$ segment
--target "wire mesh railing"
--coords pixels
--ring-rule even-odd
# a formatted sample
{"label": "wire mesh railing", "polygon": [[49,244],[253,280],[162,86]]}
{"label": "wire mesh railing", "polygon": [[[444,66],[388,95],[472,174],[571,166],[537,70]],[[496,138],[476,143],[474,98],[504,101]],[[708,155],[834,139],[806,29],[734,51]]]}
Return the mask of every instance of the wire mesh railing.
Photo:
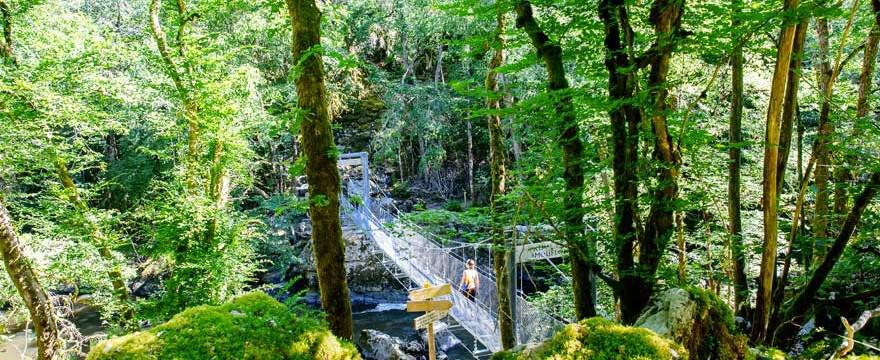
{"label": "wire mesh railing", "polygon": [[[399,216],[400,212],[391,202],[376,199],[365,206],[363,201],[351,201],[352,198],[362,198],[370,195],[356,192],[360,185],[350,179],[346,183],[341,199],[342,210],[347,212],[358,226],[365,230],[368,234],[402,271],[408,274],[417,285],[424,282],[458,284],[462,273],[465,268],[466,256],[462,256],[460,249],[482,247],[486,245],[450,241],[433,234],[417,225],[402,221]],[[458,322],[491,350],[496,352],[500,347],[498,324],[498,301],[494,274],[480,269],[480,290],[474,299],[468,299],[458,292],[452,297],[455,304],[451,313]],[[562,321],[532,306],[521,296],[516,297],[516,333],[519,344],[544,340],[565,324]],[[461,244],[452,248],[444,247],[449,242]]]}

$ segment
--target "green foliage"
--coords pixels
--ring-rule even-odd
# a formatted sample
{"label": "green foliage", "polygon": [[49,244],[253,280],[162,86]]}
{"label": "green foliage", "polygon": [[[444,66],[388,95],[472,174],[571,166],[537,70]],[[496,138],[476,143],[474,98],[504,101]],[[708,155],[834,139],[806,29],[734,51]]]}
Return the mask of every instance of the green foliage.
{"label": "green foliage", "polygon": [[516,352],[504,352],[498,353],[492,358],[497,360],[518,359],[598,360],[626,359],[654,360],[687,358],[687,351],[680,346],[655,334],[649,330],[641,328],[623,326],[600,318],[591,318],[567,326],[556,334],[549,340],[534,348]]}
{"label": "green foliage", "polygon": [[190,308],[174,316],[170,320],[151,329],[104,341],[94,346],[87,359],[92,360],[179,359],[313,359],[332,360],[361,359],[352,344],[334,337],[326,328],[326,324],[313,312],[300,309],[290,309],[261,292],[254,292],[237,297],[230,302],[219,306],[201,306]]}

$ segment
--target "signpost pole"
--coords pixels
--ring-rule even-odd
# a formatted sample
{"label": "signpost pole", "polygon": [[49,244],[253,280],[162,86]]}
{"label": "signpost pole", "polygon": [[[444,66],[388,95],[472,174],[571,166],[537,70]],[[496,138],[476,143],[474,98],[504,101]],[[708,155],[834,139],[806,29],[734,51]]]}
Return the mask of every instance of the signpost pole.
{"label": "signpost pole", "polygon": [[436,360],[436,348],[433,323],[446,315],[448,310],[454,305],[450,300],[433,300],[438,297],[451,294],[451,284],[445,284],[437,286],[432,286],[427,282],[422,289],[410,291],[409,297],[410,301],[407,304],[407,312],[426,312],[426,314],[415,319],[415,328],[418,329],[426,328],[428,341],[429,360]]}
{"label": "signpost pole", "polygon": [[427,326],[428,344],[429,356],[429,360],[436,360],[436,351],[435,344],[434,331],[433,322],[430,322]]}

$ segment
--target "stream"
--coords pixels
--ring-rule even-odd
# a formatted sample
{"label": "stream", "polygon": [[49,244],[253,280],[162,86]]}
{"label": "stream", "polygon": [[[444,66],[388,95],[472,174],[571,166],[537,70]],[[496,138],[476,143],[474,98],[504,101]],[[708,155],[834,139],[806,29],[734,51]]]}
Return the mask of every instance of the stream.
{"label": "stream", "polygon": [[[373,329],[404,340],[415,338],[417,333],[414,327],[414,319],[423,313],[407,313],[405,303],[399,303],[357,304],[353,305],[354,342],[358,343],[363,329]],[[453,334],[463,343],[449,348],[446,352],[448,359],[461,360],[475,359],[468,350],[464,348],[463,344],[467,344],[468,348],[474,348],[474,338],[461,328],[452,330]]]}

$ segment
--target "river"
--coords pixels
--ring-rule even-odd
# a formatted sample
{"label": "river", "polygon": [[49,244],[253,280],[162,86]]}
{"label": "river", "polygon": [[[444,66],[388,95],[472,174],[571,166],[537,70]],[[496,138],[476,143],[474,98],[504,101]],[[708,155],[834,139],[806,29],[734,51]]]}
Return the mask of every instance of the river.
{"label": "river", "polygon": [[[354,341],[358,343],[362,329],[373,329],[404,340],[415,338],[417,333],[414,327],[414,319],[423,313],[409,313],[405,311],[406,303],[381,303],[377,304],[354,305],[353,309]],[[463,343],[451,347],[446,352],[449,360],[469,360],[474,358],[463,344],[467,344],[468,348],[474,348],[474,338],[467,332],[459,328],[451,331]]]}

